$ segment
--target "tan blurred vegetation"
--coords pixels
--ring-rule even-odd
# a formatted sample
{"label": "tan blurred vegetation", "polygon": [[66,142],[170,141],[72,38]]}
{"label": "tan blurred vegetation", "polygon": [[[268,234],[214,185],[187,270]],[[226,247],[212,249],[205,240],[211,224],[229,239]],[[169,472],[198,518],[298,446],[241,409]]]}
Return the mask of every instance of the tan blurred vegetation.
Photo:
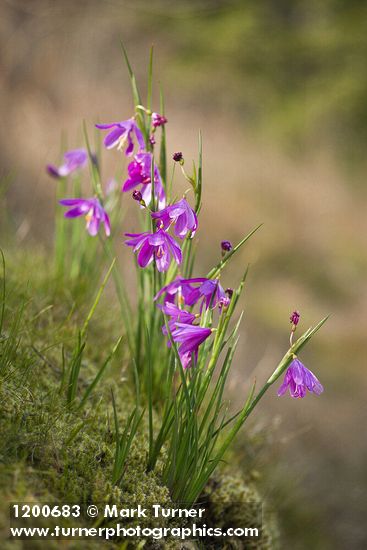
{"label": "tan blurred vegetation", "polygon": [[[273,465],[263,485],[282,511],[290,548],[364,548],[367,543],[365,520],[367,479],[366,396],[367,387],[365,337],[367,315],[366,272],[367,218],[364,176],[367,133],[367,6],[363,1],[317,0],[240,2],[214,0],[173,3],[166,1],[5,1],[1,5],[1,165],[3,174],[13,174],[7,194],[7,211],[19,240],[51,243],[54,206],[54,182],[47,178],[43,166],[58,159],[61,136],[66,134],[68,146],[81,145],[81,123],[127,119],[131,111],[130,89],[118,42],[123,38],[140,81],[144,85],[149,45],[155,42],[157,100],[159,79],[165,91],[168,126],[169,155],[181,149],[187,159],[196,156],[197,130],[201,128],[204,140],[204,201],[198,252],[203,273],[218,257],[221,238],[235,240],[261,221],[265,224],[223,279],[226,286],[232,285],[247,263],[251,263],[241,350],[233,385],[234,400],[243,398],[254,373],[262,381],[287,346],[289,312],[296,307],[302,312],[302,329],[330,312],[331,320],[304,353],[303,360],[318,375],[326,390],[320,399],[311,396],[301,402],[267,395],[255,428],[273,422],[271,457],[251,457],[252,467],[261,471],[265,463]],[[107,180],[119,162],[116,151],[106,154],[105,176]]]}

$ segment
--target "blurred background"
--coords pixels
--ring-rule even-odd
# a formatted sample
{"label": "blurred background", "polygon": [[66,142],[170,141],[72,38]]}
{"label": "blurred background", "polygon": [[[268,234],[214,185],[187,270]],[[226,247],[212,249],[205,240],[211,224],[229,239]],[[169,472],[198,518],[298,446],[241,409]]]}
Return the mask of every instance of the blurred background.
{"label": "blurred background", "polygon": [[[204,134],[204,200],[199,237],[200,276],[219,259],[221,239],[237,240],[259,222],[265,224],[222,277],[224,286],[235,286],[245,266],[250,263],[241,346],[231,384],[231,401],[241,403],[254,376],[263,381],[287,348],[290,311],[300,309],[302,331],[330,312],[332,318],[302,354],[301,360],[318,375],[326,390],[322,397],[309,396],[301,401],[268,393],[260,405],[251,430],[270,441],[265,450],[251,451],[242,444],[243,466],[259,472],[263,489],[280,514],[285,548],[356,549],[367,548],[366,511],[367,470],[366,403],[367,382],[365,340],[367,313],[366,273],[367,263],[366,169],[367,123],[367,3],[361,0],[248,0],[134,1],[112,0],[47,1],[43,0],[2,0],[0,10],[1,115],[2,129],[0,140],[1,177],[7,177],[6,210],[19,243],[51,245],[55,204],[55,183],[45,174],[45,163],[59,161],[61,136],[70,148],[82,145],[81,123],[107,122],[129,118],[132,110],[129,82],[119,46],[123,39],[139,81],[144,90],[150,44],[155,46],[156,107],[159,111],[159,82],[165,93],[169,155],[180,150],[188,160],[196,157],[198,129]],[[107,181],[120,159],[113,150],[103,168]]]}

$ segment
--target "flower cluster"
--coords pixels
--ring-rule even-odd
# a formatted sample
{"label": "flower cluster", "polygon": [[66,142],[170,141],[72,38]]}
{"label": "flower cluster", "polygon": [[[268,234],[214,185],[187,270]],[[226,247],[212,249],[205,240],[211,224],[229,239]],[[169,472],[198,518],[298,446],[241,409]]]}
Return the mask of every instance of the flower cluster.
{"label": "flower cluster", "polygon": [[[163,305],[159,305],[163,312],[169,319],[168,323],[173,341],[179,344],[178,351],[182,365],[185,368],[192,366],[192,357],[195,364],[197,360],[199,347],[212,333],[213,329],[193,324],[201,315],[204,311],[218,307],[228,306],[230,301],[222,287],[218,279],[197,278],[185,279],[177,277],[174,281],[163,287],[157,294],[155,300],[163,298]],[[198,305],[200,313],[195,314],[182,308],[186,307],[191,308]],[[163,326],[163,332],[167,334],[166,326]]]}
{"label": "flower cluster", "polygon": [[[183,261],[183,250],[178,242],[193,238],[198,228],[197,214],[185,197],[167,205],[166,189],[154,157],[155,131],[167,123],[167,117],[139,106],[150,118],[150,128],[141,129],[135,117],[119,122],[96,124],[97,129],[108,131],[103,143],[107,149],[125,150],[125,155],[133,157],[127,168],[127,177],[120,188],[123,193],[133,191],[132,196],[149,215],[151,230],[138,233],[124,233],[128,238],[125,242],[137,255],[137,265],[143,269],[153,264],[159,273],[167,272],[173,261],[179,267]],[[213,278],[184,278],[179,274],[159,291],[154,298],[165,317],[165,325],[161,328],[168,339],[168,347],[175,343],[183,368],[188,368],[197,363],[200,347],[216,329],[208,328],[206,312],[217,308],[220,314],[227,310],[233,298],[233,289],[224,290],[217,276]],[[95,196],[91,198],[68,198],[59,201],[62,206],[70,207],[64,214],[66,218],[85,217],[87,231],[92,236],[96,236],[102,223],[107,238],[111,235],[110,218],[105,208],[102,186],[95,186]],[[290,395],[295,398],[304,397],[308,391],[317,394],[323,392],[323,387],[315,376],[294,356],[286,371],[284,381],[277,394],[282,395],[289,389]],[[55,178],[64,178],[86,167],[89,153],[83,148],[66,152],[62,166],[47,165],[47,172]],[[229,240],[222,240],[220,245],[223,262],[236,251]],[[290,317],[291,328],[290,345],[293,346],[293,336],[300,319],[299,311],[294,311]],[[183,167],[184,161],[182,152],[175,152],[172,158]],[[97,158],[89,151],[91,161],[99,174]],[[192,185],[195,193],[195,183],[182,168],[184,176]],[[113,190],[118,185],[114,181]],[[192,311],[196,306],[197,312]]]}

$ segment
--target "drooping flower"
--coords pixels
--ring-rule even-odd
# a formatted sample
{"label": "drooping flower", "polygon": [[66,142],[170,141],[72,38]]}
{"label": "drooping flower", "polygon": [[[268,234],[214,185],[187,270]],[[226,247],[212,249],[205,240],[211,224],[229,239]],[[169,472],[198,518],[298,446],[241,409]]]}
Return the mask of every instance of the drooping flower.
{"label": "drooping flower", "polygon": [[218,279],[197,278],[187,279],[183,279],[179,277],[175,280],[164,287],[158,292],[154,299],[156,300],[165,294],[165,298],[164,301],[173,301],[177,295],[182,301],[184,305],[192,306],[201,301],[200,310],[210,308],[208,307],[215,308],[218,303],[227,304],[226,295]]}
{"label": "drooping flower", "polygon": [[105,130],[113,129],[107,134],[104,140],[104,145],[108,150],[117,146],[118,150],[122,150],[127,142],[127,147],[125,153],[128,157],[134,152],[134,143],[132,137],[134,133],[140,149],[141,150],[145,148],[145,143],[143,135],[134,118],[131,118],[125,121],[102,124],[97,124],[95,125],[98,129]]}
{"label": "drooping flower", "polygon": [[132,238],[124,242],[126,245],[134,247],[134,252],[138,252],[137,258],[139,266],[143,268],[147,266],[155,259],[156,264],[158,271],[163,272],[169,268],[172,258],[179,264],[182,262],[182,253],[180,247],[172,237],[162,229],[161,229],[154,233],[145,232],[136,234],[125,233],[126,236]]}
{"label": "drooping flower", "polygon": [[205,305],[205,309],[211,308],[215,308],[218,303],[227,298],[225,292],[220,284],[218,279],[206,279],[198,288],[189,295],[187,299],[189,304],[192,305],[196,303],[202,299],[200,309],[201,311]]}
{"label": "drooping flower", "polygon": [[50,164],[45,167],[49,175],[56,178],[65,177],[79,169],[83,168],[87,163],[88,156],[85,149],[77,149],[68,151],[64,155],[64,163],[59,167]]}
{"label": "drooping flower", "polygon": [[284,395],[289,387],[290,395],[294,398],[301,398],[305,397],[307,390],[311,393],[318,395],[322,393],[324,388],[314,374],[308,369],[295,357],[288,368],[286,372],[284,380],[278,391],[278,396]]}
{"label": "drooping flower", "polygon": [[152,115],[152,124],[154,128],[156,128],[165,125],[168,121],[166,117],[155,112],[153,112]]}
{"label": "drooping flower", "polygon": [[[128,178],[124,183],[122,189],[124,193],[141,185],[141,191],[144,202],[149,205],[151,201],[152,195],[151,172],[152,154],[148,152],[141,152],[134,156],[134,161],[128,165]],[[165,204],[165,193],[158,167],[155,164],[154,169],[154,181],[155,193],[159,208],[164,208]]]}
{"label": "drooping flower", "polygon": [[183,323],[175,322],[175,329],[171,332],[173,341],[180,344],[178,351],[182,365],[185,369],[191,366],[192,361],[192,357],[194,357],[194,362],[197,362],[199,346],[211,335],[213,329]]}
{"label": "drooping flower", "polygon": [[167,230],[172,224],[175,224],[174,233],[175,231],[176,236],[182,239],[191,231],[193,237],[198,226],[198,222],[196,214],[184,197],[183,199],[157,212],[151,213],[152,218],[161,222],[163,228]]}
{"label": "drooping flower", "polygon": [[[164,303],[166,304],[161,305],[159,304],[158,306],[166,316],[170,317],[168,324],[171,332],[174,330],[177,322],[187,324],[192,324],[196,317],[196,315],[185,310],[181,309],[174,304],[169,302]],[[165,324],[162,328],[163,333],[167,335],[167,329]]]}
{"label": "drooping flower", "polygon": [[167,303],[167,302],[174,303],[177,296],[177,302],[183,305],[193,305],[188,303],[188,297],[192,295],[192,292],[198,290],[193,284],[202,283],[208,279],[202,277],[200,278],[185,279],[181,277],[177,277],[175,280],[168,284],[163,287],[160,290],[154,298],[154,300],[158,300],[164,294],[164,302]]}
{"label": "drooping flower", "polygon": [[103,223],[106,235],[110,236],[110,222],[108,214],[102,206],[98,199],[94,197],[89,199],[64,199],[59,201],[60,205],[73,207],[63,215],[68,218],[73,218],[81,216],[84,216],[86,220],[86,228],[90,235],[93,236],[97,235],[101,223]]}

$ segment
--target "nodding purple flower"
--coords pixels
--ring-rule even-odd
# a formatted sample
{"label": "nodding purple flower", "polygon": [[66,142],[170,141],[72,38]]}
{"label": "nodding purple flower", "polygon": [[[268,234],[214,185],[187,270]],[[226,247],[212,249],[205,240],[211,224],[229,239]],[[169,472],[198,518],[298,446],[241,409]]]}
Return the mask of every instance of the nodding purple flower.
{"label": "nodding purple flower", "polygon": [[73,207],[63,215],[67,218],[73,218],[81,216],[84,216],[87,222],[86,225],[86,229],[91,236],[96,236],[99,230],[100,224],[103,223],[104,225],[106,236],[110,236],[110,222],[109,217],[97,198],[92,198],[88,199],[64,199],[59,201],[60,205]]}
{"label": "nodding purple flower", "polygon": [[152,146],[153,146],[157,143],[156,142],[154,134],[151,134],[149,138],[149,141]]}
{"label": "nodding purple flower", "polygon": [[[129,191],[140,185],[142,186],[141,191],[144,202],[148,205],[151,201],[152,195],[151,172],[152,154],[148,152],[141,152],[134,156],[134,161],[128,165],[128,178],[124,183],[122,189],[123,193]],[[155,164],[154,169],[154,179],[155,193],[159,208],[163,208],[165,205],[165,193],[158,167]]]}
{"label": "nodding purple flower", "polygon": [[211,335],[213,329],[182,323],[176,322],[175,329],[171,332],[173,341],[180,344],[178,351],[183,368],[189,368],[192,363],[192,357],[194,357],[194,362],[197,362],[199,346]]}
{"label": "nodding purple flower", "polygon": [[232,250],[233,247],[230,241],[226,240],[225,240],[221,242],[221,248],[223,252],[227,252]]}
{"label": "nodding purple flower", "polygon": [[177,278],[176,280],[162,288],[157,294],[154,299],[156,300],[164,294],[165,295],[164,302],[168,301],[173,302],[178,295],[178,302],[185,305],[192,306],[196,304],[201,300],[200,311],[204,308],[215,308],[220,301],[227,298],[225,293],[218,279],[197,278],[187,279]]}
{"label": "nodding purple flower", "polygon": [[120,150],[125,147],[126,142],[127,146],[125,153],[128,156],[132,155],[134,148],[134,143],[132,137],[134,133],[140,149],[145,149],[145,143],[143,135],[136,123],[134,117],[125,121],[102,124],[97,124],[95,125],[98,129],[105,130],[113,129],[108,133],[104,140],[104,145],[108,150],[117,146],[117,149]]}
{"label": "nodding purple flower", "polygon": [[175,152],[173,155],[173,160],[176,162],[182,162],[183,160],[183,156],[182,152]]}
{"label": "nodding purple flower", "polygon": [[[198,289],[199,295],[197,302],[201,297],[203,298],[200,309],[201,311],[205,305],[206,309],[210,308],[215,308],[217,304],[221,302],[221,300],[226,300],[227,298],[223,289],[220,284],[218,279],[208,279],[202,283]],[[192,297],[194,299],[194,293]]]}
{"label": "nodding purple flower", "polygon": [[[186,324],[192,324],[196,317],[196,315],[189,312],[185,310],[181,309],[174,304],[167,301],[164,305],[158,305],[162,312],[170,318],[168,323],[171,333],[175,328],[175,324],[178,322]],[[163,325],[162,330],[165,335],[167,335],[167,330],[166,325]]]}
{"label": "nodding purple flower", "polygon": [[187,299],[190,294],[196,289],[192,284],[205,282],[207,278],[184,279],[181,277],[177,277],[176,279],[161,289],[154,298],[154,300],[159,299],[164,294],[164,302],[174,303],[177,296],[177,302],[181,305],[187,304]]}
{"label": "nodding purple flower", "polygon": [[291,314],[290,318],[290,322],[295,328],[298,324],[300,319],[300,313],[297,311],[295,311]]}
{"label": "nodding purple flower", "polygon": [[323,392],[324,388],[314,374],[304,366],[298,358],[294,358],[286,372],[284,380],[278,391],[278,396],[284,395],[289,388],[290,395],[294,398],[301,398],[305,397],[307,390],[312,393],[319,395]]}
{"label": "nodding purple flower", "polygon": [[49,175],[53,177],[58,178],[65,177],[79,169],[83,168],[87,163],[88,156],[85,149],[77,149],[68,151],[64,155],[64,163],[59,167],[52,165],[47,165],[46,169]]}
{"label": "nodding purple flower", "polygon": [[173,224],[175,224],[174,232],[176,236],[182,239],[191,231],[193,237],[198,226],[198,222],[196,214],[184,197],[182,200],[163,209],[158,212],[151,213],[151,217],[159,221],[162,227],[166,230]]}
{"label": "nodding purple flower", "polygon": [[167,271],[170,265],[172,256],[177,263],[180,264],[182,260],[182,253],[180,248],[174,239],[162,229],[161,229],[154,233],[147,232],[136,234],[125,233],[126,236],[132,238],[124,242],[126,245],[134,247],[134,252],[138,252],[137,258],[139,266],[143,268],[147,266],[155,259],[156,264],[158,271],[162,272]]}
{"label": "nodding purple flower", "polygon": [[166,117],[155,112],[153,112],[152,115],[152,124],[154,128],[156,128],[165,125],[168,121]]}

